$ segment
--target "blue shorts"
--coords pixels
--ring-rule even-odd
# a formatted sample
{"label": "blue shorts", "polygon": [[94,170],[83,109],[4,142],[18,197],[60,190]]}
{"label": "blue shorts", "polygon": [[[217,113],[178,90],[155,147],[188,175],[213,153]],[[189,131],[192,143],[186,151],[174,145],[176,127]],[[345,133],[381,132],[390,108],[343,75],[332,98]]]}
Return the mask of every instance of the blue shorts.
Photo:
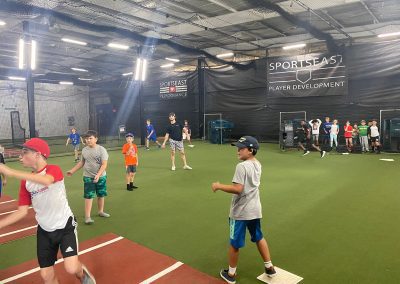
{"label": "blue shorts", "polygon": [[246,220],[239,220],[229,219],[230,233],[230,243],[234,248],[238,249],[245,246],[246,227],[248,229],[251,236],[251,241],[256,242],[260,241],[263,237],[261,229],[260,219]]}
{"label": "blue shorts", "polygon": [[157,141],[157,137],[155,136],[151,136],[151,137],[147,139],[150,141],[156,142]]}

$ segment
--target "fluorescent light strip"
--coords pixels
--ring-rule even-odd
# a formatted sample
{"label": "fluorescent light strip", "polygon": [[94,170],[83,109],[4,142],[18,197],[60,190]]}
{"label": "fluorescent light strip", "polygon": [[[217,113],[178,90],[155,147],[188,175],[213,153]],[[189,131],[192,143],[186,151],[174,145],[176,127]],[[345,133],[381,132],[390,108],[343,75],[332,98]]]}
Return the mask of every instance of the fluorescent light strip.
{"label": "fluorescent light strip", "polygon": [[301,43],[299,44],[292,45],[281,47],[285,50],[288,50],[293,49],[305,47],[306,45],[305,43]]}
{"label": "fluorescent light strip", "polygon": [[73,85],[73,82],[67,81],[60,81],[59,84],[62,85]]}
{"label": "fluorescent light strip", "polygon": [[24,81],[27,80],[23,77],[9,76],[8,79],[13,80],[20,81]]}
{"label": "fluorescent light strip", "polygon": [[140,76],[141,64],[141,58],[137,58],[136,65],[135,76],[135,80],[139,80]]}
{"label": "fluorescent light strip", "polygon": [[175,65],[173,63],[170,63],[162,65],[159,67],[163,68],[167,68],[172,67]]}
{"label": "fluorescent light strip", "polygon": [[88,72],[88,70],[80,68],[71,68],[71,70],[82,72]]}
{"label": "fluorescent light strip", "polygon": [[35,40],[32,40],[31,43],[31,64],[30,68],[31,70],[35,70],[36,68],[36,56],[37,44]]}
{"label": "fluorescent light strip", "polygon": [[147,67],[147,60],[145,59],[143,59],[142,68],[141,81],[145,81],[146,77]]}
{"label": "fluorescent light strip", "polygon": [[165,59],[173,62],[180,62],[180,60],[178,59],[170,58],[166,57]]}
{"label": "fluorescent light strip", "polygon": [[0,26],[2,26],[6,25],[6,22],[0,20]]}
{"label": "fluorescent light strip", "polygon": [[216,55],[217,58],[222,58],[231,57],[235,54],[232,52],[228,52],[230,53],[225,53]]}
{"label": "fluorescent light strip", "polygon": [[85,46],[88,44],[85,42],[80,41],[67,38],[62,38],[61,40],[68,43],[78,44],[79,45]]}
{"label": "fluorescent light strip", "polygon": [[79,77],[78,80],[85,81],[90,81],[94,79],[88,78],[83,78]]}
{"label": "fluorescent light strip", "polygon": [[108,43],[108,47],[114,48],[117,49],[125,50],[129,49],[129,46],[116,43]]}
{"label": "fluorescent light strip", "polygon": [[122,76],[126,76],[133,75],[133,72],[129,72],[127,73],[123,73]]}
{"label": "fluorescent light strip", "polygon": [[18,67],[19,69],[23,69],[24,63],[24,39],[20,38],[19,41],[19,52],[18,57],[19,55],[18,62]]}
{"label": "fluorescent light strip", "polygon": [[381,38],[395,36],[399,36],[400,34],[400,32],[392,32],[394,33],[389,33],[379,34],[378,37]]}

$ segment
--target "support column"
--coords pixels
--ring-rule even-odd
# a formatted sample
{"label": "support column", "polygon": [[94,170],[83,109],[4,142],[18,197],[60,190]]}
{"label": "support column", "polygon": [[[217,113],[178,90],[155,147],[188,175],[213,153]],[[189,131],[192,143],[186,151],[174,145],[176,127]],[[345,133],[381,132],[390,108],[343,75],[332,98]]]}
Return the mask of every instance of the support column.
{"label": "support column", "polygon": [[199,133],[201,138],[204,139],[203,135],[204,131],[202,130],[207,126],[203,125],[203,121],[205,110],[206,86],[205,88],[205,71],[204,67],[205,65],[204,58],[200,57],[202,58],[198,58],[197,73],[198,71],[198,93],[199,91],[198,102],[199,109],[198,124],[202,127],[199,127]]}
{"label": "support column", "polygon": [[32,138],[36,137],[35,114],[35,109],[34,102],[35,104],[34,95],[34,81],[32,77],[32,71],[28,69],[26,72],[27,93],[28,111],[29,128],[30,138]]}

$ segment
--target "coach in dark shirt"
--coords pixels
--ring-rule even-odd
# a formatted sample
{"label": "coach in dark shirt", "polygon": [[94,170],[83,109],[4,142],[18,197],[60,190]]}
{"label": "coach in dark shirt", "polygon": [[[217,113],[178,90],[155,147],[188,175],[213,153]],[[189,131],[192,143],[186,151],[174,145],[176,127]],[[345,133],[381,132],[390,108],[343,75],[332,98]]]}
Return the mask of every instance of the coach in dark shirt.
{"label": "coach in dark shirt", "polygon": [[174,171],[176,170],[175,163],[175,153],[177,149],[180,152],[182,160],[184,164],[183,169],[187,170],[191,170],[192,168],[187,164],[184,149],[182,138],[182,131],[187,131],[182,125],[177,122],[176,123],[176,118],[175,113],[170,113],[169,116],[170,124],[167,128],[166,132],[162,146],[162,148],[165,148],[166,140],[167,142],[169,138],[169,140],[171,151],[171,159],[172,165],[171,170]]}

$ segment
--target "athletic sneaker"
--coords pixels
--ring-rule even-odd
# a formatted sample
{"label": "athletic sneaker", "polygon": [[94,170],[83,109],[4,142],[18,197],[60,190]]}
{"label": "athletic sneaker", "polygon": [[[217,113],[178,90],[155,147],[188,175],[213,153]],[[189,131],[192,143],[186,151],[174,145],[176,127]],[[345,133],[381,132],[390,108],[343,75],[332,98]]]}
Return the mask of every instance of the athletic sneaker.
{"label": "athletic sneaker", "polygon": [[311,152],[309,151],[304,151],[304,152],[303,156],[307,155]]}
{"label": "athletic sneaker", "polygon": [[276,272],[273,266],[272,266],[268,268],[265,268],[265,274],[269,277],[274,277],[276,274]]}
{"label": "athletic sneaker", "polygon": [[320,152],[321,154],[321,158],[322,158],[326,155],[326,151],[322,151]]}
{"label": "athletic sneaker", "polygon": [[173,165],[171,168],[172,171],[175,171],[176,169],[175,165],[174,167]]}
{"label": "athletic sneaker", "polygon": [[236,283],[235,274],[234,276],[230,276],[228,272],[230,270],[226,269],[224,271],[224,269],[220,271],[220,275],[222,279],[224,279],[227,283],[234,284]]}
{"label": "athletic sneaker", "polygon": [[100,212],[97,214],[101,217],[109,218],[110,216],[110,214],[104,212]]}
{"label": "athletic sneaker", "polygon": [[89,217],[90,218],[86,218],[85,220],[85,224],[90,225],[94,223],[94,220]]}
{"label": "athletic sneaker", "polygon": [[138,187],[134,185],[132,185],[131,188],[133,189],[137,189]]}
{"label": "athletic sneaker", "polygon": [[190,166],[186,165],[183,167],[183,169],[188,170],[192,170],[192,168]]}
{"label": "athletic sneaker", "polygon": [[146,150],[150,150],[150,148],[148,147],[146,147]]}
{"label": "athletic sneaker", "polygon": [[86,267],[87,266],[82,265],[83,271],[83,276],[81,280],[81,283],[84,284],[96,284],[96,281],[94,277],[88,270]]}

